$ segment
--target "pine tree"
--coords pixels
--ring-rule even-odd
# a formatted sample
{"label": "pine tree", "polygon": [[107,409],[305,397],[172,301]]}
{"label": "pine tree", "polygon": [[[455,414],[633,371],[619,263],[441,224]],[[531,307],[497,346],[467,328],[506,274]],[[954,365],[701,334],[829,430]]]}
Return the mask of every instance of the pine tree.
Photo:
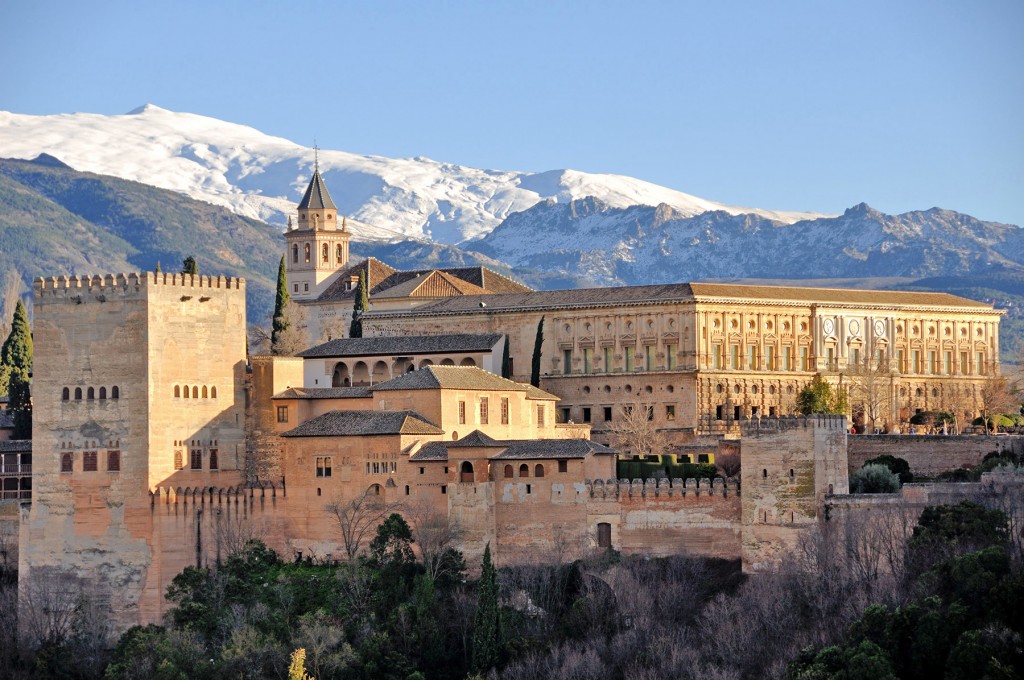
{"label": "pine tree", "polygon": [[501,371],[502,378],[511,379],[511,370],[510,347],[509,349],[510,341],[509,337],[506,333],[502,360]]}
{"label": "pine tree", "polygon": [[283,335],[287,330],[289,326],[285,313],[290,297],[287,289],[286,266],[283,255],[280,261],[277,279],[277,289],[274,312],[272,321],[271,350],[273,354],[281,354],[280,345]]}
{"label": "pine tree", "polygon": [[11,330],[8,337],[0,349],[0,363],[12,369],[20,369],[28,373],[32,370],[33,344],[26,310],[20,298],[17,303],[12,322]]}
{"label": "pine tree", "polygon": [[544,317],[542,316],[538,324],[534,349],[533,351],[530,383],[535,387],[539,387],[543,338]]}
{"label": "pine tree", "polygon": [[481,576],[478,587],[478,596],[474,622],[474,630],[472,654],[472,670],[482,674],[495,666],[499,660],[500,644],[500,614],[498,604],[498,591],[497,573],[491,561],[490,547],[487,543],[483,557]]}
{"label": "pine tree", "polygon": [[355,294],[353,312],[349,335],[350,338],[358,338],[362,337],[362,323],[361,318],[363,314],[369,306],[367,290],[366,269],[361,270]]}
{"label": "pine tree", "polygon": [[185,274],[193,276],[197,276],[199,275],[197,260],[192,256],[188,256],[183,262],[182,274]]}

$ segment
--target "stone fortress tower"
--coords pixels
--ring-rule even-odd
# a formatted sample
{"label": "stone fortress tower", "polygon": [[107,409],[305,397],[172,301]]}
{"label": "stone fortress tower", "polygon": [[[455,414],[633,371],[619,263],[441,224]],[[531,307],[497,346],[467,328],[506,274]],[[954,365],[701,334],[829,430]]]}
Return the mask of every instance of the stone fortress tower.
{"label": "stone fortress tower", "polygon": [[150,492],[158,486],[187,489],[240,485],[245,453],[245,284],[243,279],[172,274],[134,273],[117,275],[37,279],[34,283],[36,368],[33,378],[34,414],[34,501],[22,516],[20,570],[23,588],[63,587],[81,589],[100,607],[108,609],[115,629],[144,620],[158,620],[164,606],[163,594],[170,579],[186,565],[207,562],[211,539],[201,534],[193,516],[166,519],[153,511]]}
{"label": "stone fortress tower", "polygon": [[286,260],[286,270],[291,296],[298,301],[314,300],[334,282],[348,265],[350,235],[343,220],[339,230],[337,209],[321,177],[317,163],[313,176],[297,208],[298,224],[284,233],[287,243]]}

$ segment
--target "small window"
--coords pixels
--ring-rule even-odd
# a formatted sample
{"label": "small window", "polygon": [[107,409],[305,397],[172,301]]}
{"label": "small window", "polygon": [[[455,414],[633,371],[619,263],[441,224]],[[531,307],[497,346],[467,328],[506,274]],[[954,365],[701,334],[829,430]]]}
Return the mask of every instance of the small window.
{"label": "small window", "polygon": [[197,399],[199,398],[199,390],[198,386],[193,386],[192,389],[192,398]]}
{"label": "small window", "polygon": [[75,390],[75,400],[81,400],[82,398],[82,391],[80,387],[76,387]]}
{"label": "small window", "polygon": [[120,471],[120,450],[110,450],[107,454],[107,470],[114,472]]}
{"label": "small window", "polygon": [[322,489],[319,487],[317,487],[317,496],[321,496],[322,494]]}
{"label": "small window", "polygon": [[405,495],[409,496],[410,494],[410,485],[405,485]]}
{"label": "small window", "polygon": [[95,391],[93,387],[89,387],[87,390],[87,399],[92,401],[95,397]]}
{"label": "small window", "polygon": [[71,473],[73,470],[73,458],[71,453],[63,453],[61,459],[61,467],[60,469],[61,473]]}
{"label": "small window", "polygon": [[558,473],[566,473],[568,470],[568,460],[558,460]]}
{"label": "small window", "polygon": [[459,424],[466,424],[466,405],[465,401],[458,401],[458,410]]}
{"label": "small window", "polygon": [[503,397],[501,400],[501,424],[509,424],[509,402],[508,398]]}
{"label": "small window", "polygon": [[519,476],[523,478],[529,477],[529,466],[526,464],[521,464],[519,470]]}
{"label": "small window", "polygon": [[191,462],[190,466],[192,470],[198,470],[202,469],[202,453],[200,449],[192,449],[190,453]]}
{"label": "small window", "polygon": [[209,470],[219,470],[218,455],[218,449],[213,448],[209,452]]}
{"label": "small window", "polygon": [[201,397],[205,399],[208,398],[208,390],[207,386],[203,385],[202,390]]}
{"label": "small window", "polygon": [[173,462],[175,470],[179,470],[183,469],[183,461],[182,450],[178,449],[174,451],[174,457]]}
{"label": "small window", "polygon": [[545,475],[544,466],[541,464],[536,464],[535,469],[535,477],[544,477]]}
{"label": "small window", "polygon": [[480,420],[481,424],[488,424],[488,417],[489,401],[487,397],[480,397]]}
{"label": "small window", "polygon": [[611,548],[611,527],[610,523],[599,523],[597,527],[598,547],[605,548]]}
{"label": "small window", "polygon": [[299,287],[298,283],[294,283],[296,284],[293,284],[294,291],[292,292],[298,293],[299,291]]}
{"label": "small window", "polygon": [[422,475],[425,473],[425,468],[423,467],[419,467],[419,474]]}
{"label": "small window", "polygon": [[217,398],[217,390],[216,386],[212,386],[210,389],[210,397],[213,398]]}
{"label": "small window", "polygon": [[590,407],[582,407],[582,422],[586,423],[590,423],[592,420],[592,411]]}
{"label": "small window", "polygon": [[316,457],[316,476],[324,478],[331,477],[332,475],[332,456]]}
{"label": "small window", "polygon": [[606,406],[603,409],[603,418],[605,422],[611,422],[613,418],[612,410],[613,411],[612,407]]}
{"label": "small window", "polygon": [[441,492],[442,494],[446,494],[447,492],[447,487],[446,485],[442,485],[441,488]]}
{"label": "small window", "polygon": [[303,287],[304,285],[304,292],[308,292],[309,290],[309,284],[308,282],[304,282]]}
{"label": "small window", "polygon": [[293,263],[298,263],[299,254],[298,251],[298,245],[294,243],[292,247]]}
{"label": "small window", "polygon": [[545,423],[545,410],[543,404],[537,404],[537,424],[542,427]]}
{"label": "small window", "polygon": [[526,484],[526,494],[531,494],[532,492],[532,485],[530,484]]}
{"label": "small window", "polygon": [[83,471],[88,472],[95,472],[98,468],[98,453],[95,451],[87,451],[83,453]]}
{"label": "small window", "polygon": [[100,387],[99,390],[99,399],[104,400],[107,398],[107,392],[106,387]]}
{"label": "small window", "polygon": [[277,406],[277,423],[288,423],[288,406]]}
{"label": "small window", "polygon": [[309,263],[311,258],[311,248],[309,243],[304,244],[304,255],[305,263]]}
{"label": "small window", "polygon": [[336,260],[338,264],[344,264],[343,252],[343,248],[341,244],[337,244],[336,249]]}
{"label": "small window", "polygon": [[70,398],[70,393],[69,388],[65,387],[64,387],[62,391],[62,400],[67,402]]}
{"label": "small window", "polygon": [[666,421],[674,421],[676,416],[675,405],[666,405]]}
{"label": "small window", "polygon": [[514,470],[512,465],[508,464],[504,466],[503,472],[504,478],[512,478],[514,475]]}
{"label": "small window", "polygon": [[175,384],[174,391],[174,397],[176,398],[180,398],[181,396],[181,390],[180,386],[176,385]]}
{"label": "small window", "polygon": [[322,262],[326,265],[329,261],[329,247],[327,243],[322,244]]}
{"label": "small window", "polygon": [[119,399],[119,387],[115,385],[111,389],[111,398],[114,399]]}
{"label": "small window", "polygon": [[763,479],[767,479],[767,471],[768,470],[764,469],[762,471],[762,477]]}
{"label": "small window", "polygon": [[190,398],[190,389],[188,385],[184,385],[184,398]]}

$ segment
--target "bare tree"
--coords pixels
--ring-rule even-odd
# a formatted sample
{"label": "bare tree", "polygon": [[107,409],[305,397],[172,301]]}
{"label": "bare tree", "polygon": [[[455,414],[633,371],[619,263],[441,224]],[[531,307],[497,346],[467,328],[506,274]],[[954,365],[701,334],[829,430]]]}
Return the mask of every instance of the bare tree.
{"label": "bare tree", "polygon": [[[287,328],[280,334],[277,347],[277,354],[284,356],[293,356],[297,353],[309,348],[308,312],[305,306],[293,302],[287,305],[284,313],[288,324]],[[272,352],[269,324],[262,326],[254,324],[249,327],[249,336],[250,351],[255,354],[268,354]]]}
{"label": "bare tree", "polygon": [[449,517],[447,512],[426,501],[419,501],[405,507],[403,513],[409,521],[415,545],[418,549],[424,568],[432,580],[436,580],[454,566],[446,557],[445,553],[456,545],[463,535],[462,528],[458,521]]}
{"label": "bare tree", "polygon": [[610,428],[610,439],[612,447],[638,455],[654,455],[661,454],[667,448],[667,436],[657,428],[653,420],[653,405],[643,403],[640,399],[636,399],[631,402],[621,406],[619,412],[619,418],[614,420]]}
{"label": "bare tree", "polygon": [[[988,421],[991,417],[1019,409],[1020,401],[1017,391],[1017,386],[1002,376],[994,376],[987,378],[982,384],[978,392],[982,415],[987,426]],[[996,426],[993,421],[993,432]]]}
{"label": "bare tree", "polygon": [[893,375],[887,360],[866,357],[858,365],[854,366],[850,375],[850,397],[854,411],[862,411],[864,415],[871,423],[871,432],[876,430],[878,421],[888,422],[891,418]]}
{"label": "bare tree", "polygon": [[730,452],[721,454],[715,457],[715,464],[717,468],[725,477],[732,478],[738,476],[741,470],[741,458],[739,454]]}
{"label": "bare tree", "polygon": [[267,527],[265,522],[246,517],[236,511],[232,513],[223,513],[218,516],[215,523],[215,536],[218,560],[222,556],[226,557],[240,551],[249,541],[256,540],[263,541],[267,533]]}
{"label": "bare tree", "polygon": [[384,519],[401,508],[400,503],[386,503],[383,497],[368,489],[352,499],[347,501],[340,497],[325,507],[325,511],[334,517],[342,536],[343,546],[349,562],[353,561],[368,537]]}

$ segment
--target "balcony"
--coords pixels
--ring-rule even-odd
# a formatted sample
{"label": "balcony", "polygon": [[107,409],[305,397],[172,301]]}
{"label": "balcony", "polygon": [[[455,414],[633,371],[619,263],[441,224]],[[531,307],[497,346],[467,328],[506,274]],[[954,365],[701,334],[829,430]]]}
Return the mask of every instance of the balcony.
{"label": "balcony", "polygon": [[0,477],[29,476],[32,472],[32,464],[7,464],[5,465],[0,465]]}

